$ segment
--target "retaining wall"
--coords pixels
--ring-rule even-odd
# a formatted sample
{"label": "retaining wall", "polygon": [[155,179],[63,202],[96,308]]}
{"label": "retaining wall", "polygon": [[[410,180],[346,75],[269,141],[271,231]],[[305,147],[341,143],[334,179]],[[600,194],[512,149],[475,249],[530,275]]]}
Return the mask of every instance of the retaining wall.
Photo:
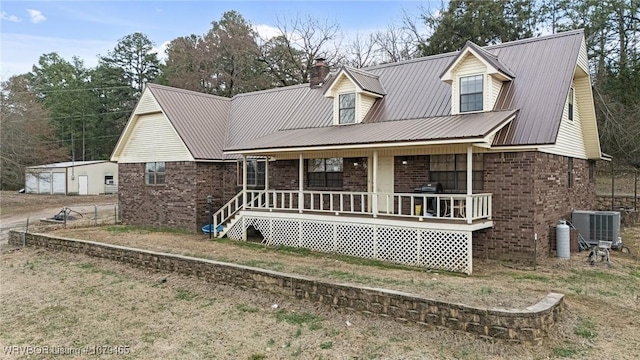
{"label": "retaining wall", "polygon": [[210,260],[143,250],[94,242],[11,231],[9,244],[20,246],[26,240],[26,245],[81,254],[118,261],[136,267],[160,271],[168,271],[201,278],[209,282],[235,286],[245,289],[252,289],[285,295],[320,303],[345,311],[380,317],[431,328],[438,326],[464,331],[487,338],[518,342],[539,344],[548,336],[564,307],[563,294],[551,293],[535,305],[524,309],[495,309],[479,308],[433,300],[409,293],[351,285],[333,283],[310,278]]}

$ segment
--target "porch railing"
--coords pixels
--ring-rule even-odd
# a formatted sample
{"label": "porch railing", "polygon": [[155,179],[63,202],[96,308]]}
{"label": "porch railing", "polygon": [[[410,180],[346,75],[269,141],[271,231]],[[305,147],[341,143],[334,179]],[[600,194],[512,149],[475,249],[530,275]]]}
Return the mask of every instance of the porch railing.
{"label": "porch railing", "polygon": [[304,211],[325,212],[339,214],[360,214],[376,216],[385,216],[406,217],[422,219],[426,218],[456,220],[470,222],[479,219],[491,219],[491,206],[492,194],[487,193],[467,195],[463,194],[437,194],[391,193],[347,192],[327,191],[265,190],[255,191],[249,190],[247,194],[248,203],[246,209],[268,209],[272,211],[283,210],[306,212]]}

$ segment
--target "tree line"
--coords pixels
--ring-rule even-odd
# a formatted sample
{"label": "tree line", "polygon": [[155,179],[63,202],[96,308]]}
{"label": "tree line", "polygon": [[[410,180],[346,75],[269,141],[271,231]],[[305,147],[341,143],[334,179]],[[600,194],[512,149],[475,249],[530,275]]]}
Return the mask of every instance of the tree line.
{"label": "tree line", "polygon": [[89,69],[80,58],[64,59],[56,53],[43,54],[29,73],[14,76],[1,84],[0,98],[2,190],[23,187],[24,167],[56,161],[108,159],[146,83],[152,82],[205,93],[228,97],[241,93],[308,82],[309,72],[316,58],[323,58],[333,67],[347,65],[359,68],[458,50],[469,40],[483,46],[580,28],[584,29],[593,80],[593,90],[603,150],[623,162],[640,166],[640,0],[451,0],[436,9],[420,7],[404,13],[400,20],[379,31],[345,36],[336,22],[299,14],[291,18],[278,18],[276,37],[262,38],[252,24],[236,11],[229,11],[213,22],[207,33],[186,35],[172,40],[166,48],[164,61],[160,60],[153,43],[146,34],[136,33],[125,36],[106,55],[98,56],[98,66]]}

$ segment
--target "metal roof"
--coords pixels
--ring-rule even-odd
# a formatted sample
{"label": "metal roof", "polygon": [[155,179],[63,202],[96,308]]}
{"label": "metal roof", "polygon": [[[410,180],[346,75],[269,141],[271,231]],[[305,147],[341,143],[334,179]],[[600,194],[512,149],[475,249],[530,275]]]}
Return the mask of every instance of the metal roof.
{"label": "metal roof", "polygon": [[178,134],[191,153],[194,159],[221,159],[227,131],[227,121],[229,117],[230,99],[222,97],[190,91],[154,84],[147,84],[165,114],[176,130]]}
{"label": "metal roof", "polygon": [[362,90],[373,93],[381,95],[386,95],[386,91],[383,86],[379,79],[379,76],[360,69],[356,69],[351,67],[344,66],[343,70]]}
{"label": "metal roof", "polygon": [[110,162],[109,160],[97,160],[93,161],[72,161],[56,163],[47,164],[27,167],[27,169],[36,169],[55,168],[59,168],[76,167],[88,165],[101,163]]}
{"label": "metal roof", "polygon": [[[237,95],[231,99],[232,105],[228,125],[228,131],[226,139],[227,146],[235,145],[277,131],[283,127],[293,112],[297,110],[301,101],[311,93],[321,93],[321,90],[310,89],[309,84],[298,85],[242,94]],[[314,115],[304,117],[308,121],[314,121]],[[308,101],[303,107],[314,107]]]}
{"label": "metal roof", "polygon": [[373,147],[377,144],[384,143],[428,141],[459,139],[476,139],[485,137],[503,126],[516,115],[517,110],[503,111],[481,112],[477,113],[387,122],[370,123],[287,130],[279,131],[251,141],[246,143],[228,147],[226,151],[235,151],[265,149],[281,149],[297,147],[312,147],[319,146],[369,144]]}
{"label": "metal roof", "polygon": [[458,54],[445,69],[440,75],[439,78],[441,78],[458,60],[464,53],[467,48],[474,50],[481,58],[503,74],[512,79],[516,76],[496,55],[489,52],[471,41],[467,41],[462,49],[458,53]]}
{"label": "metal roof", "polygon": [[[381,141],[394,141],[390,134],[396,134],[396,123],[364,128],[359,125],[337,126],[332,131],[333,100],[322,95],[332,82],[330,78],[322,87],[311,88],[306,84],[236,95],[230,99],[157,85],[149,85],[156,99],[195,159],[219,159],[230,158],[222,151],[243,148],[253,148],[264,143],[265,136],[274,132],[274,139],[287,132],[277,131],[323,127],[318,134],[341,133],[351,128],[366,130],[368,135],[358,136],[352,134],[357,141],[368,141],[369,137]],[[504,83],[494,110],[519,110],[515,119],[496,134],[493,145],[534,145],[555,143],[567,94],[575,69],[584,34],[579,30],[485,47],[478,52],[489,61],[498,61],[502,69],[518,76],[511,81]],[[429,136],[448,136],[450,123],[433,120],[437,118],[450,119],[452,90],[450,85],[440,80],[440,75],[461,52],[443,54],[360,69],[345,68],[348,73],[362,88],[372,92],[383,91],[387,95],[376,100],[364,119],[362,125],[374,123],[408,121],[418,127],[421,121],[429,124]],[[478,123],[478,129],[464,129],[470,133],[482,132],[485,125]],[[328,143],[336,142],[338,137],[321,138]],[[398,139],[407,139],[401,127]],[[306,143],[290,137],[292,143]],[[384,132],[378,135],[368,133],[376,130]],[[443,126],[442,134],[433,126]],[[304,140],[315,145],[320,140]],[[476,118],[475,113],[460,116]],[[348,144],[350,140],[345,138],[343,143]],[[300,136],[306,132],[295,133]]]}

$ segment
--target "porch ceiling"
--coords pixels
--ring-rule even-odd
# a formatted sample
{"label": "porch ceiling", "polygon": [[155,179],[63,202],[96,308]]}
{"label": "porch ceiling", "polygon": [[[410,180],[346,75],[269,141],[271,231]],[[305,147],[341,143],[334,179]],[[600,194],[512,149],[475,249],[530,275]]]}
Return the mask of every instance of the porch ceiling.
{"label": "porch ceiling", "polygon": [[488,112],[396,121],[333,126],[319,128],[299,129],[279,131],[251,141],[226,148],[224,153],[231,154],[250,154],[284,152],[299,150],[304,151],[339,149],[374,148],[396,146],[406,146],[486,142],[490,136],[514,119],[519,110],[505,110]]}

